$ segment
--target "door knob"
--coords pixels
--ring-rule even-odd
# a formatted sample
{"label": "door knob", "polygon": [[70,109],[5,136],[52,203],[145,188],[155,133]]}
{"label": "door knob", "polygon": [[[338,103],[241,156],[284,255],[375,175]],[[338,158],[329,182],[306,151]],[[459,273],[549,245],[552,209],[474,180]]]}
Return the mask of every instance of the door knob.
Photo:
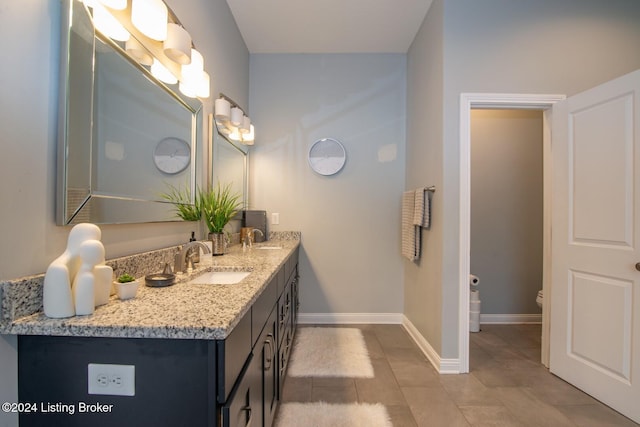
{"label": "door knob", "polygon": [[640,262],[639,262],[635,264],[635,269],[639,271],[640,271]]}

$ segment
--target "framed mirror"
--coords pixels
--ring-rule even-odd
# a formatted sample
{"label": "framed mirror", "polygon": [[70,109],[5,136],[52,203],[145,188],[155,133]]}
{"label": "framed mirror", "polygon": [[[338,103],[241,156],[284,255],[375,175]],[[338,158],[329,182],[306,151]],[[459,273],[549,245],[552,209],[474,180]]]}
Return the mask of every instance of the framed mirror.
{"label": "framed mirror", "polygon": [[147,68],[141,65],[128,55],[121,44],[103,36],[94,28],[90,13],[81,1],[65,0],[63,4],[62,25],[58,152],[57,223],[63,225],[83,222],[102,223],[135,223],[179,220],[175,217],[174,206],[160,197],[170,186],[187,190],[193,195],[198,184],[197,165],[201,150],[198,141],[202,140],[202,104],[198,99],[185,97],[153,77]]}

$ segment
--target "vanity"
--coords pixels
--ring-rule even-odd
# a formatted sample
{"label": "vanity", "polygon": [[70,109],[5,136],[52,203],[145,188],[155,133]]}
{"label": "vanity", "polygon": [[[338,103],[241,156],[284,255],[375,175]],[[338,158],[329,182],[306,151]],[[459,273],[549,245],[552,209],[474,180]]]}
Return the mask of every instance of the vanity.
{"label": "vanity", "polygon": [[[184,274],[175,285],[159,288],[141,286],[135,299],[120,301],[114,295],[108,304],[97,308],[93,315],[50,320],[40,312],[16,319],[2,327],[2,332],[18,335],[19,402],[26,405],[20,416],[20,426],[135,426],[148,425],[171,426],[271,426],[281,394],[297,323],[298,297],[298,255],[300,239],[268,241],[243,250],[241,245],[232,246],[223,257],[204,256],[194,273]],[[134,371],[134,395],[89,394],[90,364],[126,366]],[[235,284],[188,283],[202,273],[211,271],[246,271],[250,274]],[[117,377],[103,379],[113,388],[114,382],[123,381],[129,386],[128,379]]]}

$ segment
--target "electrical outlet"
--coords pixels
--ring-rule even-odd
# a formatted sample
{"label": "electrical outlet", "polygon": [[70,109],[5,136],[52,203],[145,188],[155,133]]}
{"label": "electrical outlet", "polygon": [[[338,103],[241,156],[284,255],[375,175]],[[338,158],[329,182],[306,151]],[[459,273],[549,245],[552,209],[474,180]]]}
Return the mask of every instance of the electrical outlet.
{"label": "electrical outlet", "polygon": [[274,225],[279,225],[279,213],[272,213],[271,216],[271,224]]}
{"label": "electrical outlet", "polygon": [[88,366],[88,394],[99,395],[110,395],[131,396],[135,396],[135,365],[96,364],[90,363]]}

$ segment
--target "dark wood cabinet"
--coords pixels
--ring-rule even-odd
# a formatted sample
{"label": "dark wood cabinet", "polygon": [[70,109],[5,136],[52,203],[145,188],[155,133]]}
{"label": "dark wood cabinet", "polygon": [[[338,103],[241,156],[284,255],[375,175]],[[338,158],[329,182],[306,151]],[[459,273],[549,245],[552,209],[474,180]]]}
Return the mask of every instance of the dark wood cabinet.
{"label": "dark wood cabinet", "polygon": [[[298,297],[298,253],[297,248],[275,274],[253,305],[224,340],[42,336],[18,336],[18,350],[19,402],[75,403],[77,409],[78,402],[111,404],[113,409],[108,413],[21,413],[19,422],[21,427],[58,425],[73,426],[138,426],[143,425],[205,427],[268,427],[272,425],[280,397],[297,323]],[[87,390],[87,367],[89,363],[135,365],[135,396],[88,395]]]}

